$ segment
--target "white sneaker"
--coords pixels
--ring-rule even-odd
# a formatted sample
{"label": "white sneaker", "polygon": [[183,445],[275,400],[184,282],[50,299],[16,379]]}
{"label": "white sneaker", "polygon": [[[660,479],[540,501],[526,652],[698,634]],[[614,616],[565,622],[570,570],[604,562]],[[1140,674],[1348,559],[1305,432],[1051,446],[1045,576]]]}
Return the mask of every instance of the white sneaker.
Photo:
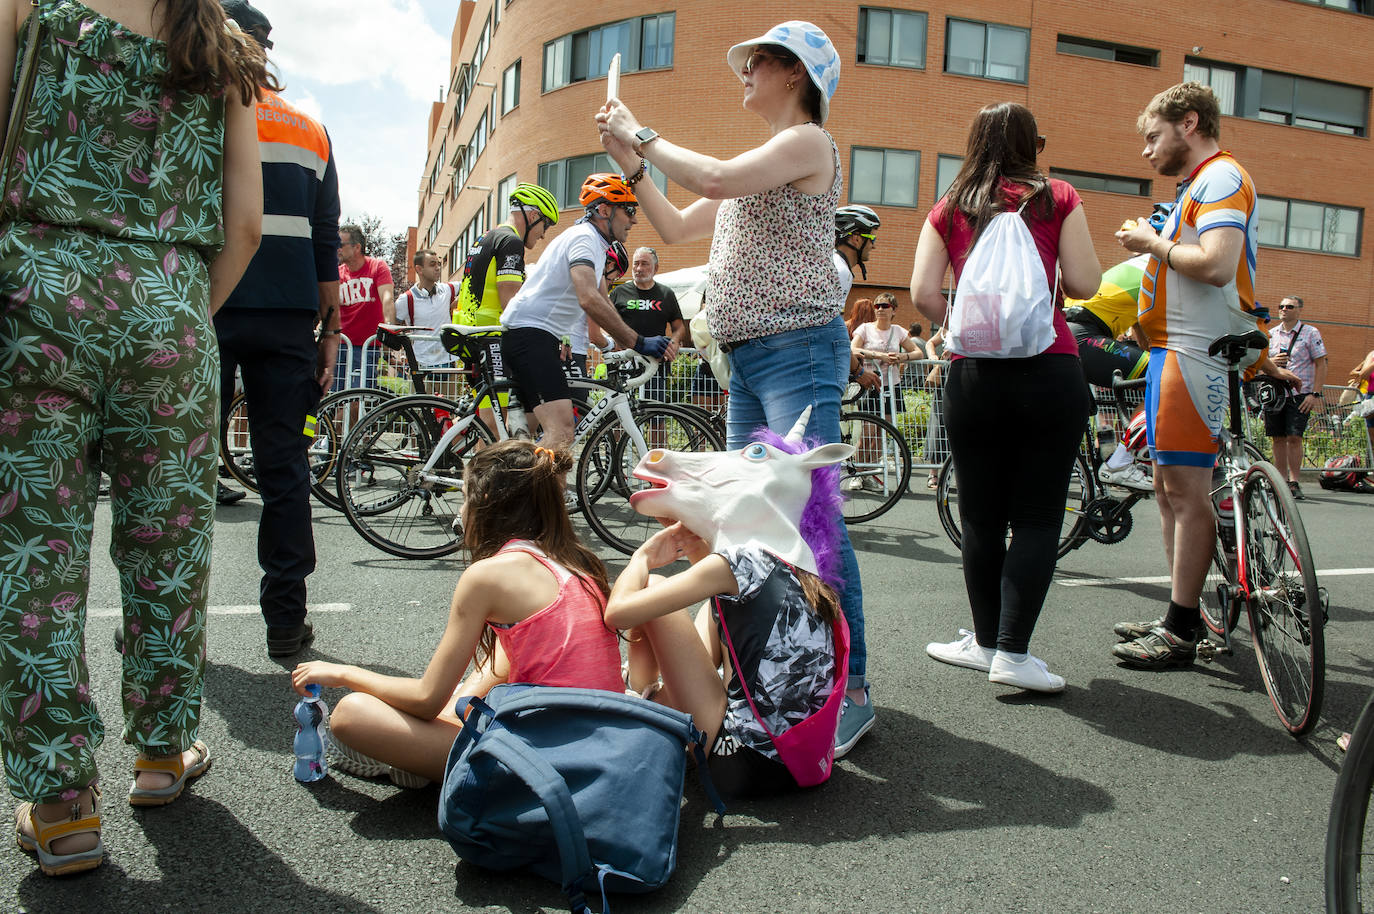
{"label": "white sneaker", "polygon": [[996,650],[977,645],[975,633],[960,628],[961,639],[947,643],[928,643],[925,650],[932,658],[945,663],[986,672],[990,670]]}
{"label": "white sneaker", "polygon": [[1103,482],[1109,484],[1142,491],[1153,491],[1153,482],[1137,463],[1130,463],[1119,469],[1113,470],[1103,464],[1099,471],[1099,479]]}
{"label": "white sneaker", "polygon": [[857,475],[844,480],[843,488],[845,491],[854,492],[861,491],[863,487],[863,479]]}
{"label": "white sneaker", "polygon": [[1019,662],[1015,661],[1005,651],[997,650],[989,671],[989,681],[1038,692],[1055,693],[1063,691],[1066,684],[1064,678],[1049,672],[1044,661],[1032,655],[1027,655],[1026,659]]}

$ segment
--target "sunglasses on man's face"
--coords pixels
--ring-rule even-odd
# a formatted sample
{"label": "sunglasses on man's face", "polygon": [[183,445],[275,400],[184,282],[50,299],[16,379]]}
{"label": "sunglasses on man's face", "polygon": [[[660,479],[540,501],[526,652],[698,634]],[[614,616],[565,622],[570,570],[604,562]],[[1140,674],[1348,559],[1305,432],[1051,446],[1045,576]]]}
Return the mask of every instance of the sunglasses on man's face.
{"label": "sunglasses on man's face", "polygon": [[896,306],[890,303],[882,303],[874,305],[875,310],[892,309]]}
{"label": "sunglasses on man's face", "polygon": [[1297,310],[1299,306],[1293,305],[1279,305],[1279,310],[1282,311],[1293,310]]}
{"label": "sunglasses on man's face", "polygon": [[638,206],[634,204],[620,204],[619,208],[625,212],[629,216],[634,218],[637,214]]}

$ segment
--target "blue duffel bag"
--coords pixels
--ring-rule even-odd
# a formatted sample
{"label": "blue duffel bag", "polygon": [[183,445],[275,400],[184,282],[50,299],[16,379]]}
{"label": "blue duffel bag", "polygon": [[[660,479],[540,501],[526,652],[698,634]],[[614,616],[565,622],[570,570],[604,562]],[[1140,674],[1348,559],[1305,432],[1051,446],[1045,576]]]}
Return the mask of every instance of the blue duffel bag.
{"label": "blue duffel bag", "polygon": [[687,748],[693,748],[704,783],[719,812],[725,811],[708,780],[704,762],[704,734],[695,728],[690,715],[638,698],[600,690],[514,684],[496,686],[486,699],[462,698],[455,709],[465,721],[449,755],[438,811],[439,826],[461,859],[494,870],[527,869],[558,883],[567,894],[574,914],[588,911],[585,894],[600,891],[607,911],[606,892],[643,893],[663,886],[674,871]]}

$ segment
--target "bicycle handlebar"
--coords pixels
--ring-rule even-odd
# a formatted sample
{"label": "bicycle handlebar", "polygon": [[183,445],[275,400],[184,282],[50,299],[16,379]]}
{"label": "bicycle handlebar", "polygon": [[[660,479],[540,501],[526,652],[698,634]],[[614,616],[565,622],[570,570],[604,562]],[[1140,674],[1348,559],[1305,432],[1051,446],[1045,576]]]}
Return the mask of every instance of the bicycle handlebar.
{"label": "bicycle handlebar", "polygon": [[660,360],[640,354],[628,349],[622,349],[602,353],[602,360],[608,367],[619,363],[630,362],[639,362],[643,364],[643,369],[640,374],[628,379],[624,382],[626,390],[632,390],[644,386],[658,371]]}
{"label": "bicycle handlebar", "polygon": [[1111,386],[1114,391],[1144,388],[1147,382],[1147,378],[1140,378],[1129,380],[1124,379],[1120,369],[1115,369],[1113,373]]}

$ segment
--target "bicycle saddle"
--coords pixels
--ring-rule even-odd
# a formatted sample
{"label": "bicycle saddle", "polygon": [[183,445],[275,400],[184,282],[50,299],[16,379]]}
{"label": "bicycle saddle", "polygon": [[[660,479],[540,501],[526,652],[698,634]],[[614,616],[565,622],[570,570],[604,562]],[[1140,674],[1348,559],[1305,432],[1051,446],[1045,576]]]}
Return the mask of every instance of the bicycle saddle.
{"label": "bicycle saddle", "polygon": [[1225,335],[1213,341],[1209,347],[1208,356],[1220,356],[1229,364],[1237,364],[1244,359],[1249,350],[1262,350],[1268,347],[1268,337],[1261,331],[1257,329],[1245,333]]}

